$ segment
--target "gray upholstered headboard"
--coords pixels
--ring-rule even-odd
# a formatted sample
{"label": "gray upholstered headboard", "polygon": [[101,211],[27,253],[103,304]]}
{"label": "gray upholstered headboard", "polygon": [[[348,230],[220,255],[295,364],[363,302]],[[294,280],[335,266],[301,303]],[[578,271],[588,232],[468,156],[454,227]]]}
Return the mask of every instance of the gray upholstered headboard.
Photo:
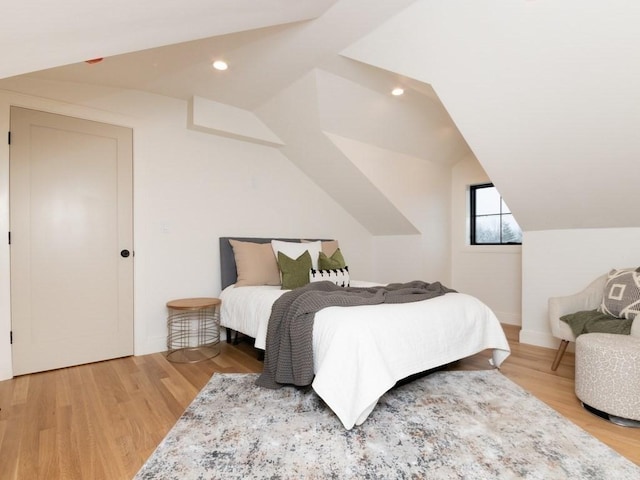
{"label": "gray upholstered headboard", "polygon": [[[284,238],[267,238],[245,237],[219,237],[220,251],[221,281],[221,289],[223,290],[228,286],[236,282],[237,278],[237,273],[233,249],[229,241],[231,239],[242,241],[257,243],[269,243],[273,240],[277,240],[293,242],[300,242],[300,239]],[[327,241],[327,239],[308,239],[312,241],[320,240]]]}

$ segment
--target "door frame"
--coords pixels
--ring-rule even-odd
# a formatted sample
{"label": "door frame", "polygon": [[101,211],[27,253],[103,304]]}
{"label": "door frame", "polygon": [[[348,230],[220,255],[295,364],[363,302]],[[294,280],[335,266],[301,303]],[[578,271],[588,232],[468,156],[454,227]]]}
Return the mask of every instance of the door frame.
{"label": "door frame", "polygon": [[[13,350],[10,343],[11,321],[10,286],[10,247],[8,241],[8,233],[10,229],[9,212],[9,160],[10,154],[8,142],[8,133],[10,129],[10,110],[12,106],[38,110],[49,113],[70,116],[85,120],[108,123],[132,129],[134,137],[133,150],[133,250],[135,250],[136,236],[135,189],[135,163],[136,147],[135,138],[136,124],[135,120],[126,115],[99,110],[80,105],[72,105],[53,100],[8,91],[0,90],[0,381],[13,378],[13,363],[12,358]],[[133,293],[134,301],[133,326],[134,355],[136,355],[138,340],[138,326],[136,320],[136,284],[134,275]]]}

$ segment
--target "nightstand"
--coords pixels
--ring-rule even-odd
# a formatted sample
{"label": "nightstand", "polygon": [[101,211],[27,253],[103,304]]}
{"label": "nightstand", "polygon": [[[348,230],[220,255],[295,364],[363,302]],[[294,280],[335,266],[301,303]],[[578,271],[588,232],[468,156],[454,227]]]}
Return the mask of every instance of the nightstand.
{"label": "nightstand", "polygon": [[167,302],[168,315],[167,326],[168,331],[167,344],[167,360],[178,363],[194,363],[210,359],[220,354],[220,310],[221,300],[217,298],[187,298],[178,299]]}

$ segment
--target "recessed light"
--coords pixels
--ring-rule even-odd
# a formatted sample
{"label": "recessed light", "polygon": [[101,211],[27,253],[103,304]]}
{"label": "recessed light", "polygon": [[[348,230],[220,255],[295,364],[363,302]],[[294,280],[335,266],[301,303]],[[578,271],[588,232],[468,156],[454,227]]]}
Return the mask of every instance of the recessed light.
{"label": "recessed light", "polygon": [[392,95],[397,96],[403,95],[404,91],[404,89],[397,87],[399,88],[394,88],[391,92]]}
{"label": "recessed light", "polygon": [[217,60],[213,62],[213,68],[223,71],[228,69],[228,65],[225,61],[221,60]]}

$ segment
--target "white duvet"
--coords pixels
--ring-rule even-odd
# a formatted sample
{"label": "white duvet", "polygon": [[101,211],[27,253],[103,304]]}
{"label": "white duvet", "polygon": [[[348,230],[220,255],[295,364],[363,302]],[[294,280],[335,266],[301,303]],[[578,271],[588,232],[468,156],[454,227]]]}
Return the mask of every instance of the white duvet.
{"label": "white duvet", "polygon": [[[499,321],[486,305],[474,297],[460,293],[450,293],[433,299],[410,303],[326,308],[316,313],[313,332],[314,366],[315,376],[312,386],[315,391],[336,414],[347,430],[364,422],[375,406],[379,398],[399,380],[411,375],[467,357],[486,349],[493,349],[493,365],[497,367],[510,355],[510,348]],[[286,291],[277,286],[237,287],[229,286],[221,293],[221,324],[255,338],[255,346],[264,350],[271,304]],[[368,286],[372,284],[363,282],[352,282],[352,286]]]}

